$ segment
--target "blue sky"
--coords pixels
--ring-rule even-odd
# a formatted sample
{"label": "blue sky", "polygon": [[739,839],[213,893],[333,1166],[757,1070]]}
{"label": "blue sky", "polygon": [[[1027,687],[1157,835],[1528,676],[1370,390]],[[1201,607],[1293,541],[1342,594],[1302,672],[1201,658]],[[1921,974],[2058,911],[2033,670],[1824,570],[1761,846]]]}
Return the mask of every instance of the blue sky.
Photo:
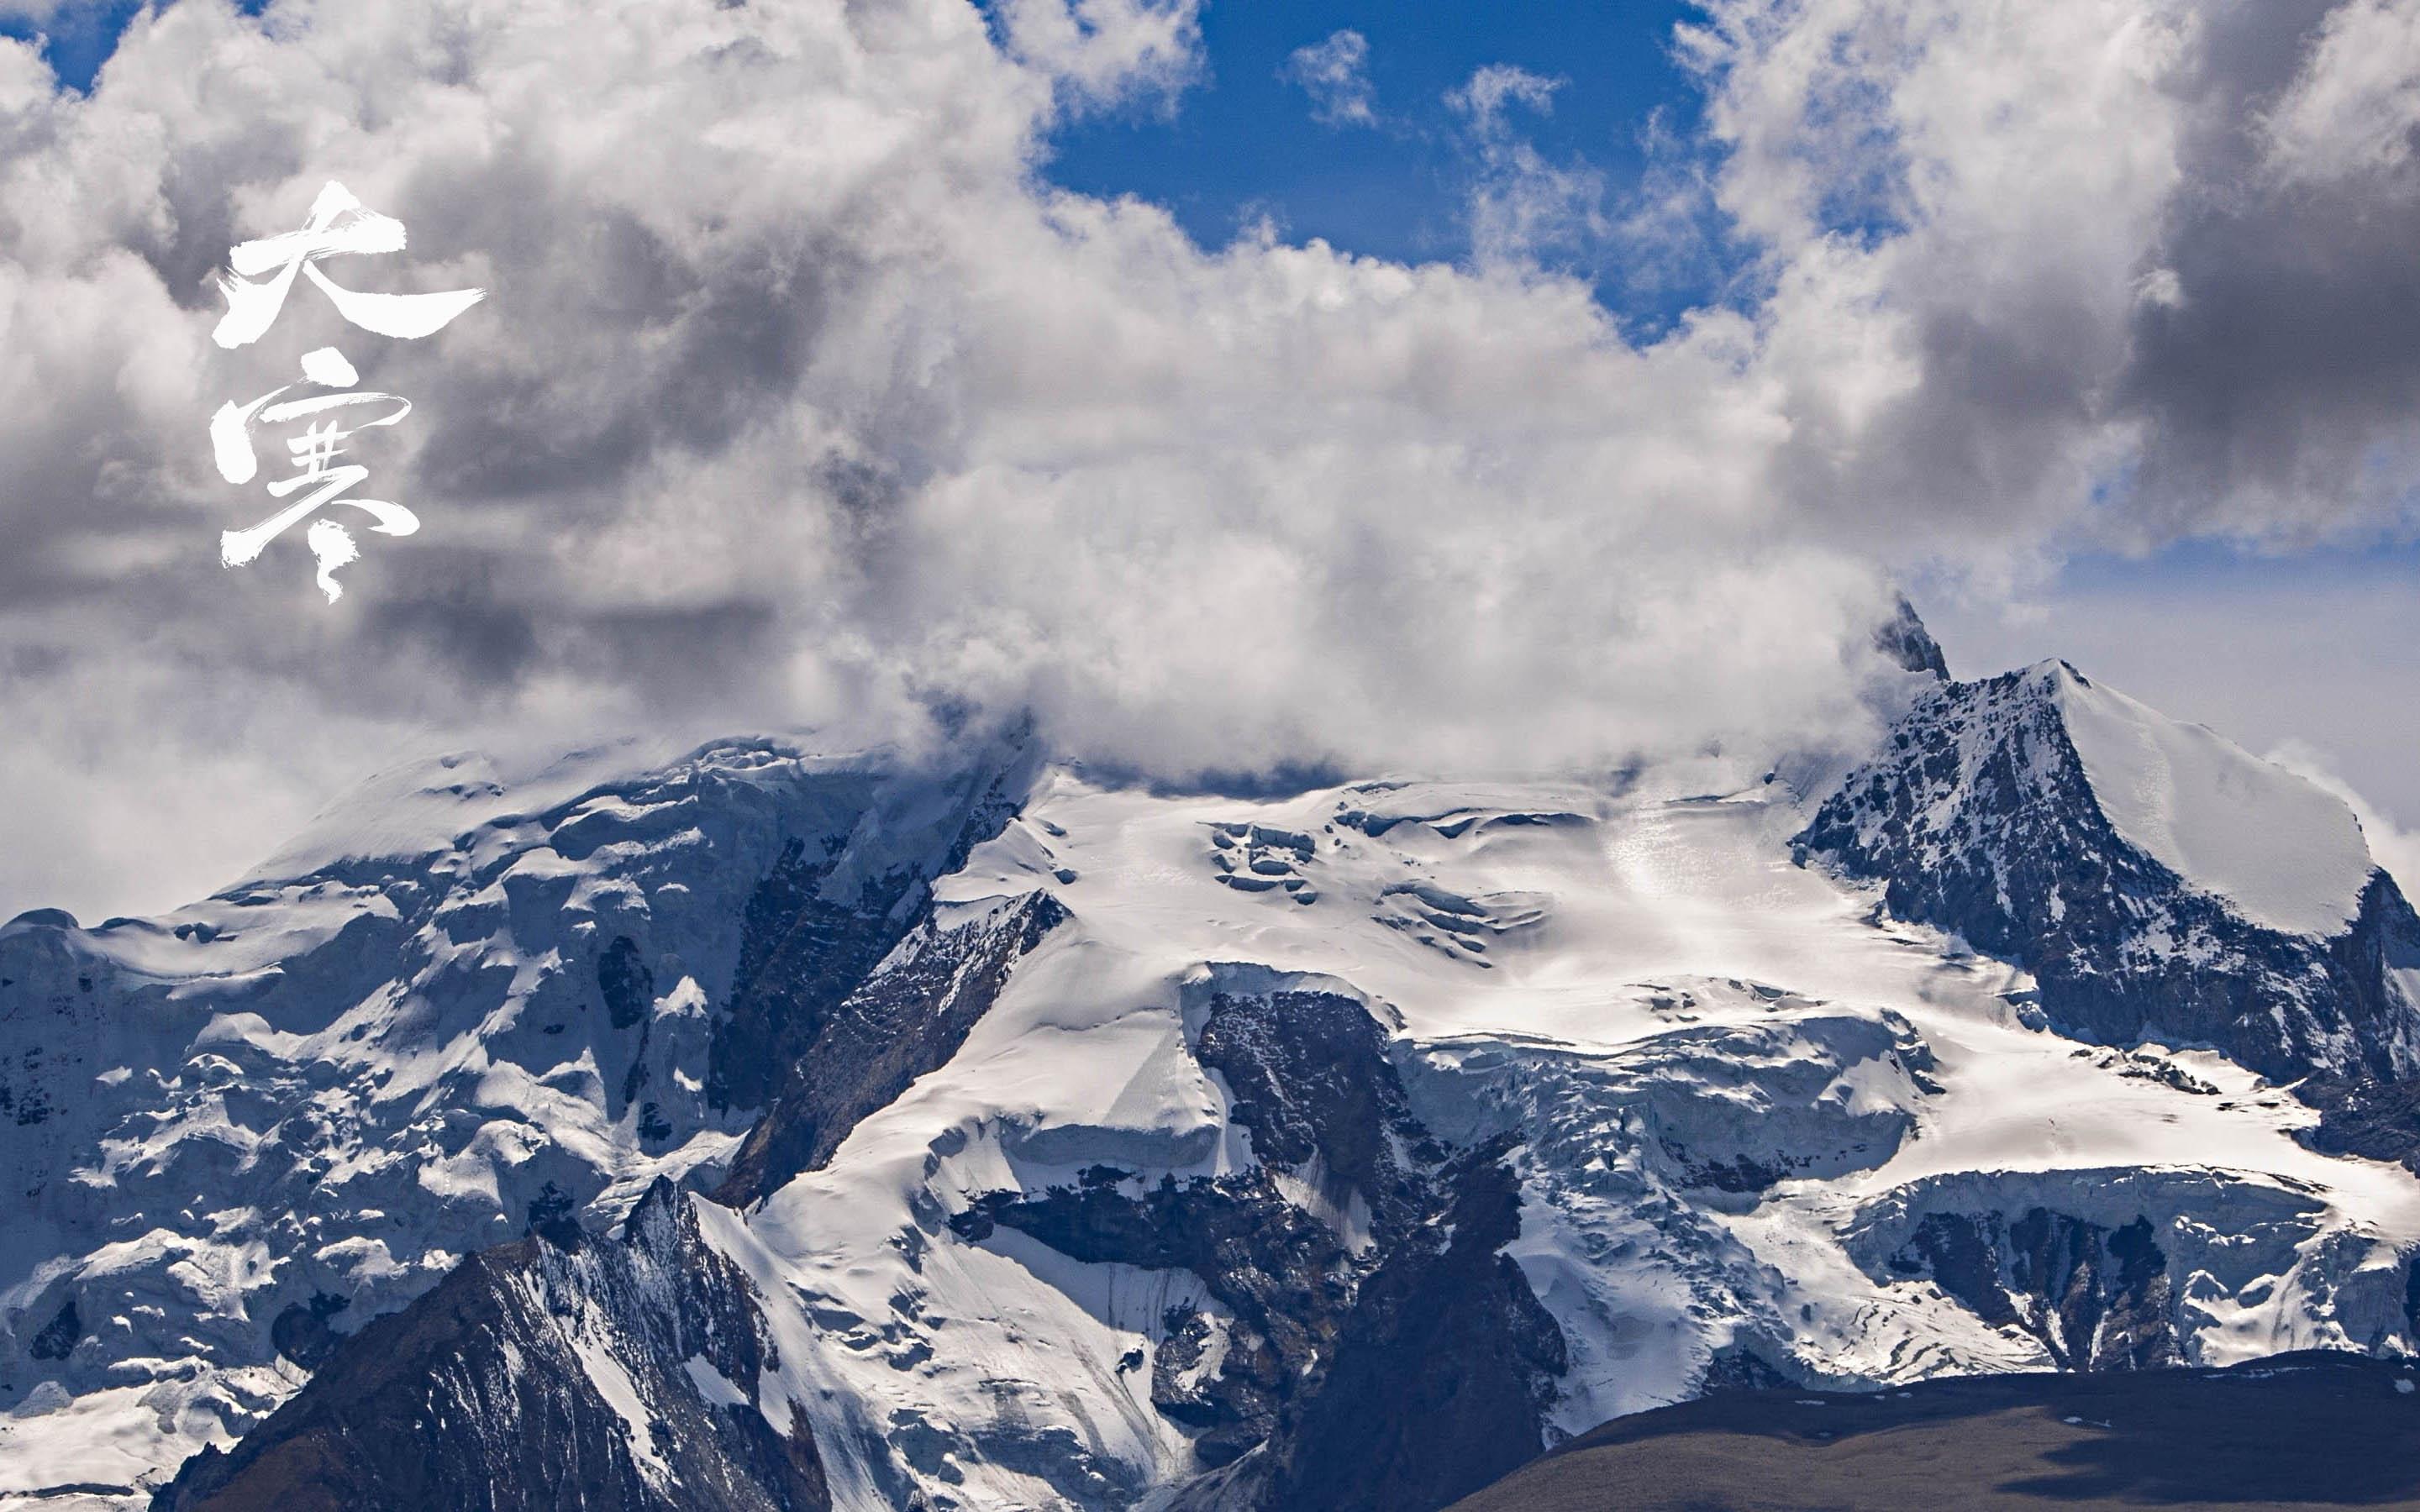
{"label": "blue sky", "polygon": [[[1215,248],[1265,216],[1290,239],[1319,238],[1346,250],[1407,262],[1464,260],[1471,250],[1466,210],[1476,164],[1466,122],[1445,100],[1481,67],[1508,64],[1556,82],[1550,109],[1512,108],[1513,124],[1548,163],[1603,174],[1608,209],[1617,210],[1645,172],[1651,122],[1683,141],[1693,134],[1699,92],[1671,53],[1672,28],[1697,9],[1676,0],[1574,5],[1554,0],[1316,0],[1303,4],[1213,0],[1201,15],[1205,69],[1180,95],[1076,116],[1051,141],[1045,174],[1062,186],[1096,195],[1134,194],[1166,206],[1199,243]],[[1713,259],[1673,280],[1644,280],[1607,246],[1564,248],[1548,259],[1593,280],[1603,300],[1639,334],[1717,293],[1722,268]],[[45,57],[66,85],[85,89],[140,6],[139,0],[71,0],[45,23],[0,18],[0,35],[46,39]],[[1368,124],[1319,125],[1311,94],[1285,76],[1291,54],[1348,30],[1365,39],[1374,120]]]}
{"label": "blue sky", "polygon": [[[1445,100],[1481,67],[1507,64],[1558,82],[1548,111],[1512,108],[1512,122],[1552,166],[1585,166],[1605,176],[1610,210],[1635,190],[1647,165],[1645,140],[1652,120],[1682,139],[1693,134],[1699,92],[1671,53],[1672,27],[1696,8],[1665,0],[1579,7],[1547,0],[1439,0],[1412,4],[1232,0],[1209,5],[1202,18],[1206,73],[1176,99],[1078,117],[1057,134],[1046,173],[1057,184],[1094,194],[1132,193],[1167,206],[1198,242],[1214,248],[1264,215],[1290,239],[1322,239],[1349,251],[1409,262],[1463,260],[1471,250],[1465,207],[1477,164],[1466,121]],[[1307,89],[1285,77],[1291,54],[1349,29],[1366,39],[1373,123],[1320,125]],[[1607,247],[1567,251],[1569,270],[1592,277],[1607,305],[1645,330],[1712,293],[1721,269],[1705,266],[1683,286],[1637,285]]]}
{"label": "blue sky", "polygon": [[0,35],[29,40],[39,38],[44,41],[44,56],[61,82],[79,89],[86,87],[132,16],[142,8],[139,0],[95,0],[91,3],[63,5],[57,13],[39,24],[19,16],[0,15]]}
{"label": "blue sky", "polygon": [[[1693,112],[1697,91],[1669,55],[1670,28],[1695,8],[1663,1],[1582,8],[1545,0],[1435,0],[1429,4],[1318,3],[1278,5],[1263,0],[1237,0],[1206,8],[1202,20],[1208,73],[1165,110],[1145,105],[1082,118],[1059,134],[1049,176],[1066,186],[1095,193],[1136,193],[1169,206],[1199,240],[1216,245],[1264,207],[1274,209],[1294,233],[1405,261],[1454,257],[1463,250],[1457,194],[1466,171],[1446,96],[1483,65],[1510,64],[1562,82],[1549,115],[1529,118],[1530,135],[1550,157],[1584,156],[1603,167],[1635,175],[1642,127],[1652,109]],[[1365,38],[1378,125],[1313,128],[1311,96],[1282,76],[1291,54],[1348,29]]]}

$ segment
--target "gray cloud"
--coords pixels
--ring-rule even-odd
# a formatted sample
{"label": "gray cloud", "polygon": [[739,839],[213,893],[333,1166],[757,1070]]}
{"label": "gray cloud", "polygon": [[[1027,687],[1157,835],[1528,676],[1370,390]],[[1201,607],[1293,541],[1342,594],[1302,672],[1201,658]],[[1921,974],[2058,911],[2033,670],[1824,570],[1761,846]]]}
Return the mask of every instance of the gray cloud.
{"label": "gray cloud", "polygon": [[2154,0],[2076,0],[2040,8],[1917,0],[1730,1],[1688,38],[1713,94],[1723,208],[1763,242],[1774,376],[1797,386],[1798,430],[1776,456],[1775,486],[1925,542],[1949,561],[2086,541],[2133,548],[2199,534],[2290,541],[2408,527],[2420,467],[2415,424],[2420,274],[2408,252],[2420,226],[2420,177],[2408,147],[2420,68],[2420,9],[2407,0],[2212,8]]}
{"label": "gray cloud", "polygon": [[[2127,364],[2113,392],[2118,406],[2143,423],[2147,440],[2141,477],[2147,531],[2214,522],[2256,535],[2320,534],[2346,517],[2391,519],[2410,510],[2420,465],[2420,190],[2409,108],[2397,131],[2392,100],[2334,80],[2377,69],[2391,90],[2420,88],[2420,8],[2358,2],[2332,9],[2313,3],[2213,12],[2201,55],[2172,85],[2192,115],[2182,167],[2191,189],[2176,195],[2155,244],[2160,296],[2137,301]],[[2367,131],[2387,134],[2359,151]]]}

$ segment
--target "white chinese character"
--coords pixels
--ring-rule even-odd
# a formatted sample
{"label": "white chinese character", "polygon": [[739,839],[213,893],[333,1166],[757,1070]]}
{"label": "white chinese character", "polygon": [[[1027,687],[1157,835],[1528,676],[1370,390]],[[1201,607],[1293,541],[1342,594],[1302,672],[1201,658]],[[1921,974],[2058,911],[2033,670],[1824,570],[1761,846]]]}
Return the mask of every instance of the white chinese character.
{"label": "white chinese character", "polygon": [[[368,477],[368,469],[358,464],[330,465],[344,450],[341,443],[358,430],[395,424],[411,411],[411,402],[396,395],[376,393],[342,393],[278,401],[294,385],[286,385],[240,407],[226,402],[213,414],[209,426],[217,470],[229,483],[249,483],[259,469],[250,432],[253,425],[323,415],[285,443],[300,471],[265,486],[277,499],[307,489],[301,498],[252,528],[222,532],[221,562],[230,567],[253,562],[271,539],[328,503],[344,503],[373,516],[372,530],[391,535],[410,535],[420,528],[416,517],[403,506],[385,501],[340,497]],[[317,581],[332,604],[342,594],[334,569],[359,557],[351,532],[335,521],[322,518],[312,522],[304,539],[318,563]],[[350,389],[359,374],[335,347],[322,347],[302,358],[304,378],[326,388]],[[353,406],[378,404],[393,407],[349,428],[338,424],[333,413]]]}
{"label": "white chinese character", "polygon": [[318,194],[302,230],[243,242],[230,250],[232,274],[218,281],[229,307],[212,332],[216,344],[229,349],[256,342],[275,319],[299,272],[325,291],[344,319],[378,334],[409,339],[431,335],[485,296],[483,288],[404,295],[358,292],[336,285],[318,269],[317,262],[331,255],[389,253],[405,248],[406,231],[401,222],[368,209],[340,184],[331,180]]}

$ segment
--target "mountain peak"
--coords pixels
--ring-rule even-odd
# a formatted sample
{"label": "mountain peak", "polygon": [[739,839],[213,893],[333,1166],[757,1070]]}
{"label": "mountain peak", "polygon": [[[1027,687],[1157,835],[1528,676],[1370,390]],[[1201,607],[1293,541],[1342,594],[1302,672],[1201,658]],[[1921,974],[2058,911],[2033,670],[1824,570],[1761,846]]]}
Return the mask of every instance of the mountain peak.
{"label": "mountain peak", "polygon": [[1798,839],[1803,850],[1849,875],[1882,882],[1891,914],[1956,932],[1974,947],[2023,964],[2040,979],[2042,1005],[2074,1032],[2124,1044],[2149,1033],[2216,1046],[2270,1075],[2410,1067],[2414,1057],[2413,1011],[2401,972],[2420,958],[2400,896],[2372,862],[2354,815],[2338,798],[2199,726],[2173,720],[2053,659],[1986,681],[1946,685],[1916,702],[1875,758],[1848,776]]}
{"label": "mountain peak", "polygon": [[1950,679],[1946,658],[1938,643],[1905,595],[1896,597],[1894,611],[1874,632],[1874,645],[1888,660],[1911,672],[1927,673],[1944,682]]}

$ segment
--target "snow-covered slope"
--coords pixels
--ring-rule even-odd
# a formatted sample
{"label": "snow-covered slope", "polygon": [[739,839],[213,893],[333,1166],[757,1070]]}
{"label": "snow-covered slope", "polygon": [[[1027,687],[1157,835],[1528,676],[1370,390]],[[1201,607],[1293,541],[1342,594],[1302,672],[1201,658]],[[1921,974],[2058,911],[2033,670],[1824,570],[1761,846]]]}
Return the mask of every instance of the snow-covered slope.
{"label": "snow-covered slope", "polygon": [[[622,1280],[622,1261],[534,1264],[551,1301],[500,1335],[550,1357],[585,1350],[555,1428],[449,1396],[446,1443],[510,1474],[546,1444],[574,1443],[582,1505],[680,1505],[651,1423],[752,1413],[815,1475],[727,1504],[852,1508],[1436,1507],[1606,1418],[1728,1382],[1873,1385],[1959,1370],[2223,1363],[2300,1346],[2409,1350],[2420,1180],[2399,1166],[2319,1153],[2304,1135],[2317,1115],[2223,1050],[2063,1017],[2039,969],[2061,982],[2132,980],[2163,927],[2194,980],[2269,992],[2277,940],[2305,949],[2307,1032],[2244,1040],[2260,1054],[2393,1057],[2391,982],[2370,1011],[2319,989],[2356,978],[2345,945],[2389,910],[2376,877],[2333,937],[2279,930],[2337,907],[2212,891],[2211,795],[2244,774],[2172,784],[2163,810],[2100,796],[2138,718],[2113,702],[2071,717],[2059,674],[2040,670],[1921,697],[1890,744],[1837,798],[1720,763],[1602,779],[1512,784],[1385,779],[1262,799],[1171,795],[1002,755],[942,774],[721,747],[659,773],[594,781],[529,819],[506,784],[476,825],[405,864],[338,859],[430,828],[376,818],[315,843],[313,876],[251,906],[242,924],[216,924],[268,986],[137,964],[177,924],[238,918],[230,900],[159,924],[72,932],[37,919],[0,935],[8,1074],[40,1045],[57,1117],[29,1180],[75,1192],[10,1242],[0,1296],[0,1498],[70,1482],[147,1486],[334,1363],[209,1476],[193,1476],[178,1511],[262,1504],[411,1506],[411,1460],[349,1450],[348,1501],[317,1503],[249,1468],[325,1443],[392,1384],[341,1336],[426,1288],[448,1257],[536,1225],[577,1256],[659,1175],[660,1202],[745,1321],[711,1371],[657,1358],[701,1303]],[[1921,920],[1926,901],[1973,904],[2003,935]],[[2195,873],[2152,853],[2143,812],[2167,814]],[[754,1436],[681,1473],[752,1474]],[[414,1339],[442,1322],[440,1292],[411,1304]],[[38,1346],[69,1301],[78,1324],[61,1350]]]}
{"label": "snow-covered slope", "polygon": [[2171,720],[2121,693],[2086,681],[2057,663],[2042,669],[2096,799],[2118,834],[2172,870],[2188,886],[2227,901],[2252,922],[2289,934],[2331,936],[2346,931],[2375,867],[2353,814],[2339,797],[2248,753],[2206,727]]}
{"label": "snow-covered slope", "polygon": [[12,1204],[0,1252],[0,1499],[59,1486],[136,1488],[202,1443],[229,1442],[291,1392],[342,1335],[428,1288],[468,1255],[552,1219],[610,1222],[653,1180],[725,1164],[759,1108],[716,1093],[765,1062],[776,1040],[763,942],[804,930],[846,953],[877,960],[923,913],[923,885],[1005,819],[996,795],[1014,756],[981,752],[960,768],[925,773],[882,753],[829,759],[757,740],[717,745],[667,764],[634,750],[589,752],[506,781],[473,758],[449,759],[389,778],[245,884],[165,918],[81,928],[58,913],[29,914],[0,930],[0,1166]]}

